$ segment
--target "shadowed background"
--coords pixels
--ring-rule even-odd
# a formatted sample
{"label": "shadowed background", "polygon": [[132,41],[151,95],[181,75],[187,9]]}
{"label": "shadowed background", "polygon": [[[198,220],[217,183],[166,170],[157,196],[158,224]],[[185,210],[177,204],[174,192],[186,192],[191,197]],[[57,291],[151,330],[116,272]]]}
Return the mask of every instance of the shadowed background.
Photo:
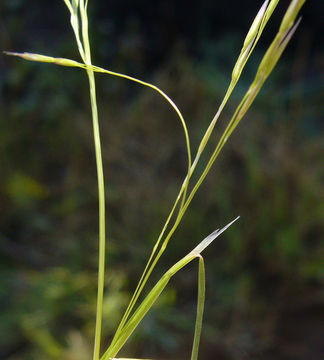
{"label": "shadowed background", "polygon": [[[323,359],[324,353],[323,194],[323,79],[324,55],[320,43],[323,2],[308,1],[302,12],[303,20],[286,52],[248,114],[230,140],[198,193],[153,276],[152,282],[214,229],[222,226],[238,215],[242,217],[204,253],[207,271],[207,296],[200,359],[238,360],[251,359]],[[87,79],[83,71],[1,57],[0,170],[0,358],[14,360],[85,360],[91,358],[96,300],[97,252],[97,187]],[[232,68],[250,24],[261,5],[260,1],[131,1],[127,0],[93,1],[89,2],[90,30],[94,64],[129,74],[158,85],[177,103],[187,121],[194,152],[218,106],[229,82]],[[186,156],[184,138],[178,120],[166,102],[152,91],[120,79],[97,75],[97,81],[107,199],[108,257],[107,281],[104,305],[104,347],[108,344],[143,269],[146,260],[175,198],[186,171]],[[192,264],[177,275],[126,346],[123,355],[161,359],[189,359],[195,315],[197,285],[197,264]],[[0,5],[0,44],[2,50],[23,51],[79,59],[64,1],[3,0]],[[283,0],[265,32],[216,128],[212,141],[214,145],[253,77],[259,60],[278,27],[288,2]]]}

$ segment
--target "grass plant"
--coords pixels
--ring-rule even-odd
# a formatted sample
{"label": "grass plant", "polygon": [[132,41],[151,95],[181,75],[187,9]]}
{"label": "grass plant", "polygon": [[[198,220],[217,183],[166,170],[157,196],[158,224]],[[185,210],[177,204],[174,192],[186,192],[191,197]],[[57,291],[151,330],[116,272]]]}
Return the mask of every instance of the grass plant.
{"label": "grass plant", "polygon": [[[220,105],[203,136],[193,158],[190,139],[185,120],[180,111],[172,99],[156,86],[136,78],[99,67],[92,64],[90,43],[88,31],[88,18],[87,14],[88,0],[63,0],[70,13],[70,20],[82,62],[73,60],[30,53],[24,53],[6,52],[6,54],[17,56],[27,60],[51,63],[62,66],[75,67],[85,70],[89,83],[98,184],[99,212],[99,249],[98,272],[98,286],[96,320],[93,360],[104,360],[115,359],[127,340],[153,305],[172,277],[185,266],[197,258],[199,263],[198,274],[198,292],[197,311],[191,360],[198,359],[199,344],[202,326],[205,295],[205,272],[204,261],[201,253],[217,237],[236,221],[238,217],[223,228],[215,231],[204,239],[200,244],[170,268],[153,287],[145,298],[139,302],[140,296],[146,286],[151,274],[180,223],[195,195],[230,136],[247,112],[267,79],[271,73],[294,33],[300,21],[295,21],[302,6],[306,0],[292,0],[283,18],[279,29],[259,65],[254,78],[228,123],[216,146],[210,155],[206,166],[198,176],[198,180],[193,183],[192,177],[212,135],[216,124],[234,89],[239,80],[243,70],[275,9],[278,4],[279,0],[266,0],[261,7],[254,20],[246,36],[241,50],[233,69],[231,78],[228,88]],[[185,144],[187,153],[187,172],[170,212],[155,243],[141,277],[109,346],[102,354],[101,345],[104,281],[106,273],[105,264],[106,231],[105,226],[105,193],[99,122],[96,95],[95,72],[118,77],[131,81],[150,88],[163,97],[177,114],[184,133]]]}

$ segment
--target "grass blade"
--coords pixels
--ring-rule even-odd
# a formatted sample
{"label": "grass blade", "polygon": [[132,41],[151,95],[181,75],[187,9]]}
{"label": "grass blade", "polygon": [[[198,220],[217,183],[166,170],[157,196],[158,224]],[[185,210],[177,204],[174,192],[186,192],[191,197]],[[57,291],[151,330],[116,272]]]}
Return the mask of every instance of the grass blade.
{"label": "grass blade", "polygon": [[192,349],[191,360],[197,360],[198,358],[199,345],[200,341],[202,327],[204,307],[205,303],[205,271],[204,260],[200,255],[199,259],[198,282],[198,293],[197,310],[195,326],[194,340]]}
{"label": "grass blade", "polygon": [[[215,231],[204,239],[200,244],[174,265],[168,270],[156,284],[150,292],[145,298],[134,313],[126,323],[122,330],[120,331],[119,335],[109,347],[100,360],[108,360],[116,356],[129,337],[130,337],[138,325],[156,301],[170,280],[176,273],[193,260],[197,258],[201,258],[201,252],[209,245],[232,224],[239,218],[237,218],[222,229]],[[201,282],[204,278],[204,272],[201,268],[202,264],[200,266],[199,282],[200,290],[198,300],[199,315],[197,312],[197,315],[194,346],[195,352],[198,351],[199,340],[200,336],[203,307],[203,302],[205,289]]]}

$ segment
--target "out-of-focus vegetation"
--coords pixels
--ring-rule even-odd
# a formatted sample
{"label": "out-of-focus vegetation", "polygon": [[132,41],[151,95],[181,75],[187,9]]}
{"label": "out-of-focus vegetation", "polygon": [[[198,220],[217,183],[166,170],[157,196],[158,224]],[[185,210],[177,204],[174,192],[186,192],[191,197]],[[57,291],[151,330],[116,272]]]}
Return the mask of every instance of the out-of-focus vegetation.
{"label": "out-of-focus vegetation", "polygon": [[[313,44],[310,20],[305,17],[306,26],[300,29],[292,46],[225,150],[194,201],[159,268],[161,273],[213,230],[239,214],[242,219],[217,241],[206,255],[207,277],[207,300],[201,352],[201,359],[321,359],[323,355],[324,277],[323,257],[324,171],[322,163],[323,153],[322,73],[324,55]],[[86,78],[80,71],[0,58],[1,65],[0,162],[0,280],[0,358],[13,360],[50,359],[82,360],[91,358],[95,310],[97,263],[97,190]],[[185,153],[181,128],[166,104],[151,92],[120,80],[97,76],[108,206],[108,229],[110,258],[104,306],[104,337],[109,339],[135,286],[151,247],[169,210],[186,170]],[[221,99],[243,36],[244,24],[236,22],[226,36],[208,22],[190,33],[177,12],[177,6],[167,3],[175,13],[168,18],[169,10],[159,18],[162,30],[162,19],[168,19],[165,32],[148,34],[150,20],[144,26],[140,1],[136,10],[132,4],[123,16],[116,1],[110,4],[117,14],[103,18],[104,3],[98,2],[91,15],[97,19],[93,36],[95,60],[109,68],[145,77],[167,91],[176,101],[188,121],[193,143],[197,145]],[[178,275],[127,346],[133,355],[163,359],[188,359],[195,314],[196,269]],[[7,50],[29,50],[73,58],[77,51],[71,47],[72,35],[66,32],[68,17],[63,6],[54,5],[57,19],[39,1],[31,13],[24,1],[4,1],[0,6],[6,16],[1,26],[1,47]],[[248,83],[254,68],[253,60],[223,117],[229,117]],[[167,48],[163,39],[175,37]],[[248,24],[256,10],[251,4],[251,13]],[[156,55],[161,44],[162,59]],[[157,9],[164,7],[158,2]]]}

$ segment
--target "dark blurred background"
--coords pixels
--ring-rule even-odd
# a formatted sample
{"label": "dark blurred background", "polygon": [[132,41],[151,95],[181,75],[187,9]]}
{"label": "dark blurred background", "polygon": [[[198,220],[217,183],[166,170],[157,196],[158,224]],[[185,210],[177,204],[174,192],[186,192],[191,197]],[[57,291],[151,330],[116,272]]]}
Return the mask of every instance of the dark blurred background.
{"label": "dark blurred background", "polygon": [[[246,117],[232,137],[198,193],[153,276],[152,282],[212,231],[241,214],[241,218],[204,253],[207,270],[207,297],[200,358],[224,360],[262,359],[291,360],[324,359],[324,253],[323,87],[324,54],[322,45],[324,2],[308,0],[302,11],[303,20],[282,59]],[[91,358],[96,300],[97,252],[97,188],[87,78],[80,70],[27,62],[1,55],[0,170],[0,358],[14,360],[86,360]],[[135,76],[158,85],[176,101],[187,120],[194,151],[222,99],[230,78],[231,70],[250,24],[262,1],[170,1],[90,0],[89,11],[93,58],[95,64]],[[124,80],[98,75],[97,80],[107,197],[108,253],[107,283],[104,304],[104,347],[108,343],[140,275],[153,244],[170,209],[186,171],[186,157],[184,139],[178,120],[163,99],[149,90]],[[128,343],[123,354],[158,359],[188,359],[190,355],[197,293],[197,264],[192,264],[177,275]],[[44,1],[2,0],[0,4],[0,50],[23,51],[79,59],[64,1]],[[278,27],[289,1],[282,1],[247,66],[240,82],[220,120],[212,140],[214,144],[252,79],[258,62]]]}

